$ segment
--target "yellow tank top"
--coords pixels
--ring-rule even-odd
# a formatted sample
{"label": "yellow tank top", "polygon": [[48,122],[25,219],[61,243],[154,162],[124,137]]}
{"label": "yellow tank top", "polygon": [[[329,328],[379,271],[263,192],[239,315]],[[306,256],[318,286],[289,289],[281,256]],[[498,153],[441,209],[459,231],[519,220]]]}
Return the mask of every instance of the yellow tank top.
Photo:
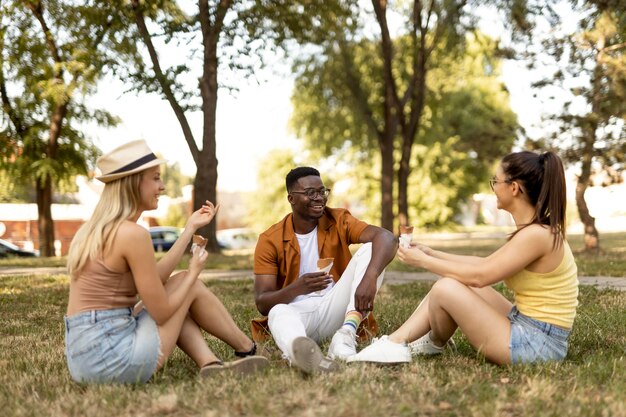
{"label": "yellow tank top", "polygon": [[577,267],[572,253],[568,243],[564,242],[563,258],[556,269],[548,273],[539,273],[523,270],[504,280],[506,286],[515,292],[515,304],[521,313],[535,319],[569,329],[572,327],[576,313],[576,309],[578,305],[578,288]]}

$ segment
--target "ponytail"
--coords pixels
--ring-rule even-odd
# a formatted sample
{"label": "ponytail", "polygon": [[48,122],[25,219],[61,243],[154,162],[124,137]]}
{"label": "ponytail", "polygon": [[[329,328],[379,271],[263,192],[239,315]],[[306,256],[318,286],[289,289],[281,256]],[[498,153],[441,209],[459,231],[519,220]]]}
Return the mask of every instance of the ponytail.
{"label": "ponytail", "polygon": [[548,151],[539,156],[543,166],[543,178],[537,202],[535,206],[535,211],[534,222],[549,225],[550,229],[554,235],[554,246],[558,247],[565,238],[566,208],[566,184],[563,165],[559,157],[553,151]]}
{"label": "ponytail", "polygon": [[531,224],[539,224],[549,226],[554,238],[554,248],[560,247],[565,238],[566,206],[566,184],[563,165],[560,158],[553,151],[548,151],[540,155],[527,151],[508,154],[502,160],[502,168],[509,180],[520,182],[535,210],[532,220],[513,233],[511,238],[520,230]]}

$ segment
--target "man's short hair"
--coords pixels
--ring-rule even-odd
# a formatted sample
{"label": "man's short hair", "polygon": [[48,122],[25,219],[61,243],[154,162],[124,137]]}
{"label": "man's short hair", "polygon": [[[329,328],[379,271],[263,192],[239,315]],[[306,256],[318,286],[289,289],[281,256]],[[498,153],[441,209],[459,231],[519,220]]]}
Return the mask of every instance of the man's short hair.
{"label": "man's short hair", "polygon": [[308,176],[315,176],[320,177],[320,173],[317,169],[310,167],[296,167],[289,172],[286,177],[286,187],[288,192],[290,192],[293,186],[300,178]]}

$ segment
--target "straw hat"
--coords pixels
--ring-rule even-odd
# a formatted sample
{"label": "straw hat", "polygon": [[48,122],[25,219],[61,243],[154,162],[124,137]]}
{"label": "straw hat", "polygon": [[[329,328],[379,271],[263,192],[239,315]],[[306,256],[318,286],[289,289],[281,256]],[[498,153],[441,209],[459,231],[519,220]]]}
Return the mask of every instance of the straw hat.
{"label": "straw hat", "polygon": [[102,174],[95,178],[101,181],[107,183],[144,170],[166,162],[164,159],[160,159],[153,153],[144,140],[135,140],[122,145],[103,155],[97,159],[96,165]]}

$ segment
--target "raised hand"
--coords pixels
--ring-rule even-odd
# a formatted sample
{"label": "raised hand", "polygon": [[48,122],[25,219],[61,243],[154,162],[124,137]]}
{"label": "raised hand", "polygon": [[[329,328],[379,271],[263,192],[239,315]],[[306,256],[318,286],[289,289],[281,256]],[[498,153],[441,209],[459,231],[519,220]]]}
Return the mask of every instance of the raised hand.
{"label": "raised hand", "polygon": [[206,200],[202,207],[192,213],[187,222],[187,227],[189,227],[194,231],[210,223],[218,211],[219,211],[220,205],[214,205],[211,201]]}

